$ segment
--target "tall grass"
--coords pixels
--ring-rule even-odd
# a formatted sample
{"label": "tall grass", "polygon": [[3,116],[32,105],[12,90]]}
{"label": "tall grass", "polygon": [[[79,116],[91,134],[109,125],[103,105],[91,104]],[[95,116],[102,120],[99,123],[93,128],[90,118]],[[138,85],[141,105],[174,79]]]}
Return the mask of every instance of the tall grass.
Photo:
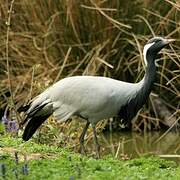
{"label": "tall grass", "polygon": [[[156,82],[153,93],[159,96],[168,109],[171,115],[169,119],[179,117],[179,106],[180,62],[179,58],[180,50],[179,44],[180,30],[180,7],[178,2],[167,0],[163,1],[159,0],[155,1],[143,0],[126,1],[120,0],[121,1],[83,0],[79,1],[71,0],[27,0],[21,1],[17,0],[11,1],[0,0],[0,28],[1,32],[0,41],[0,107],[3,109],[8,105],[12,107],[15,103],[17,108],[26,102],[56,81],[68,76],[79,75],[97,75],[106,76],[121,80],[132,82],[136,82],[140,80],[144,73],[144,68],[142,52],[143,46],[148,39],[153,36],[158,35],[177,39],[177,41],[164,51],[158,61],[159,65]],[[143,123],[144,128],[149,129],[159,126],[159,122],[164,120],[158,117],[158,113],[152,97],[149,102],[149,106],[145,106],[136,119],[134,129],[138,130]]]}

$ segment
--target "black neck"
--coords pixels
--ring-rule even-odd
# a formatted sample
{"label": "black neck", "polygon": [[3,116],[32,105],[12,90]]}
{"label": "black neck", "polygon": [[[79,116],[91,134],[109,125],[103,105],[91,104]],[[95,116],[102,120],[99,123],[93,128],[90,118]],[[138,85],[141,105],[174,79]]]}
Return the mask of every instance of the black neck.
{"label": "black neck", "polygon": [[147,55],[148,64],[146,68],[146,70],[143,84],[143,88],[144,92],[149,94],[151,90],[155,80],[156,71],[155,60],[155,55],[154,57],[150,56],[149,58]]}
{"label": "black neck", "polygon": [[155,61],[155,57],[153,58],[152,56],[147,59],[148,61],[148,66],[147,64],[145,75],[142,81],[143,84],[142,84],[141,88],[137,94],[136,97],[137,105],[137,109],[140,109],[145,103],[148,98],[149,95],[151,91],[155,80],[156,70]]}
{"label": "black neck", "polygon": [[151,91],[153,84],[155,80],[156,69],[155,64],[155,56],[152,56],[152,53],[151,56],[147,57],[146,56],[148,64],[147,66],[145,75],[143,79],[140,83],[139,85],[141,86],[140,90],[138,92],[135,97],[130,100],[126,105],[122,106],[118,114],[125,122],[129,124],[131,120],[136,114],[139,110],[146,102]]}

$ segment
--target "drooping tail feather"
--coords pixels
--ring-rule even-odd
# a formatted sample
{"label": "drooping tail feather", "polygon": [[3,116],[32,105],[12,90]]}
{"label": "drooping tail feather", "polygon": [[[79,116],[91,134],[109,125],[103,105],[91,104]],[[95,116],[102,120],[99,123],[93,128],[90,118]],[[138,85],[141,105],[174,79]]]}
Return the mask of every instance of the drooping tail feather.
{"label": "drooping tail feather", "polygon": [[[44,104],[46,103],[42,104],[41,104],[35,107],[35,108],[30,111],[29,110],[31,106],[29,106],[27,110],[25,112],[26,116],[23,122],[22,123],[23,126],[27,121],[35,116],[37,116],[35,115],[41,111],[43,111],[43,108],[48,105],[48,103]],[[42,113],[43,115],[43,112]]]}
{"label": "drooping tail feather", "polygon": [[53,112],[52,109],[52,105],[50,104],[42,104],[44,105],[40,105],[37,107],[32,111],[28,113],[27,113],[28,111],[27,110],[26,114],[27,112],[26,117],[23,123],[28,122],[28,123],[25,128],[23,135],[23,140],[28,141],[40,126]]}
{"label": "drooping tail feather", "polygon": [[61,122],[65,121],[72,115],[76,112],[76,108],[68,104],[66,104],[56,100],[56,98],[51,98],[50,94],[53,94],[48,90],[46,91],[45,91],[38,96],[31,100],[30,105],[25,106],[22,110],[25,110],[25,118],[23,122],[22,121],[22,125],[26,123],[27,123],[23,135],[23,140],[28,141],[33,135],[40,126],[49,116],[53,114],[53,115],[56,120],[60,120]]}
{"label": "drooping tail feather", "polygon": [[24,112],[25,112],[29,109],[30,105],[31,104],[26,104],[28,105],[24,105],[18,108],[17,110],[19,113]]}
{"label": "drooping tail feather", "polygon": [[33,135],[40,126],[50,115],[51,114],[46,114],[48,115],[41,115],[33,117],[30,119],[26,127],[25,128],[22,138],[24,139],[22,140],[28,141]]}
{"label": "drooping tail feather", "polygon": [[48,97],[46,93],[42,93],[31,101],[30,103],[31,104],[24,107],[25,113],[25,118],[21,125],[24,125],[27,121],[27,124],[24,131],[23,136],[23,140],[28,141],[33,135],[40,126],[53,112],[53,105],[51,101]]}

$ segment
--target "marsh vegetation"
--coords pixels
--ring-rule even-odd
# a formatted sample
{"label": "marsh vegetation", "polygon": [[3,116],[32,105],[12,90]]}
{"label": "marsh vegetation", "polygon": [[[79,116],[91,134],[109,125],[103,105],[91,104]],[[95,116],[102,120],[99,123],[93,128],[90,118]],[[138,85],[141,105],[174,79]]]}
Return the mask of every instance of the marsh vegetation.
{"label": "marsh vegetation", "polygon": [[[0,0],[0,28],[1,32],[0,39],[0,113],[2,117],[5,111],[9,120],[17,120],[19,124],[22,120],[17,111],[17,109],[55,82],[67,76],[82,75],[98,75],[110,77],[120,80],[131,82],[138,82],[143,76],[145,68],[143,61],[142,49],[145,42],[151,37],[157,35],[166,37],[175,38],[176,42],[166,49],[162,51],[157,61],[158,67],[156,82],[152,93],[148,102],[138,114],[132,123],[132,131],[143,132],[162,130],[173,131],[178,130],[178,123],[180,115],[179,109],[180,71],[180,62],[179,58],[180,52],[179,40],[180,34],[180,7],[178,1],[162,0],[151,1],[147,0],[122,1],[113,1],[83,0],[79,1],[51,0],[47,1],[41,0],[38,1],[34,0],[28,1],[12,0],[10,1]],[[77,138],[82,129],[83,123],[76,121],[71,121],[65,124],[60,124],[56,122],[50,117],[33,139],[34,142],[43,144],[54,145],[61,147],[67,147],[76,151],[76,147],[79,146]],[[98,132],[107,131],[120,131],[123,126],[118,119],[112,119],[98,123]],[[92,140],[92,133],[90,128],[87,138],[87,143]],[[152,141],[163,140],[167,133],[156,138]],[[177,152],[179,152],[179,142],[175,140],[178,143],[176,147]]]}

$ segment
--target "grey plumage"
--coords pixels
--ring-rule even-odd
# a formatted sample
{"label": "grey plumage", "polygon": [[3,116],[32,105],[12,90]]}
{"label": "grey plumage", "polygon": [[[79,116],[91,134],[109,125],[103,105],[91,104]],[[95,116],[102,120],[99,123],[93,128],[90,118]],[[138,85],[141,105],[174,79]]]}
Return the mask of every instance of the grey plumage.
{"label": "grey plumage", "polygon": [[155,37],[150,40],[144,48],[144,55],[146,62],[147,66],[145,76],[140,82],[136,83],[131,83],[120,81],[113,79],[105,77],[93,76],[79,76],[69,77],[61,80],[56,83],[50,87],[31,101],[27,107],[25,112],[26,116],[24,122],[29,121],[26,127],[23,135],[23,139],[27,141],[31,138],[34,133],[43,122],[52,114],[56,120],[58,120],[61,122],[65,121],[73,115],[76,115],[81,117],[87,121],[86,127],[84,129],[80,139],[81,150],[84,152],[85,151],[83,143],[84,143],[84,137],[88,127],[90,123],[93,128],[94,138],[96,145],[97,154],[99,157],[99,146],[97,140],[95,127],[98,122],[103,119],[112,117],[119,116],[127,122],[130,122],[131,120],[136,114],[146,101],[150,93],[155,78],[155,74],[156,70],[154,61],[156,55],[164,46],[170,42],[170,41],[159,37]]}

